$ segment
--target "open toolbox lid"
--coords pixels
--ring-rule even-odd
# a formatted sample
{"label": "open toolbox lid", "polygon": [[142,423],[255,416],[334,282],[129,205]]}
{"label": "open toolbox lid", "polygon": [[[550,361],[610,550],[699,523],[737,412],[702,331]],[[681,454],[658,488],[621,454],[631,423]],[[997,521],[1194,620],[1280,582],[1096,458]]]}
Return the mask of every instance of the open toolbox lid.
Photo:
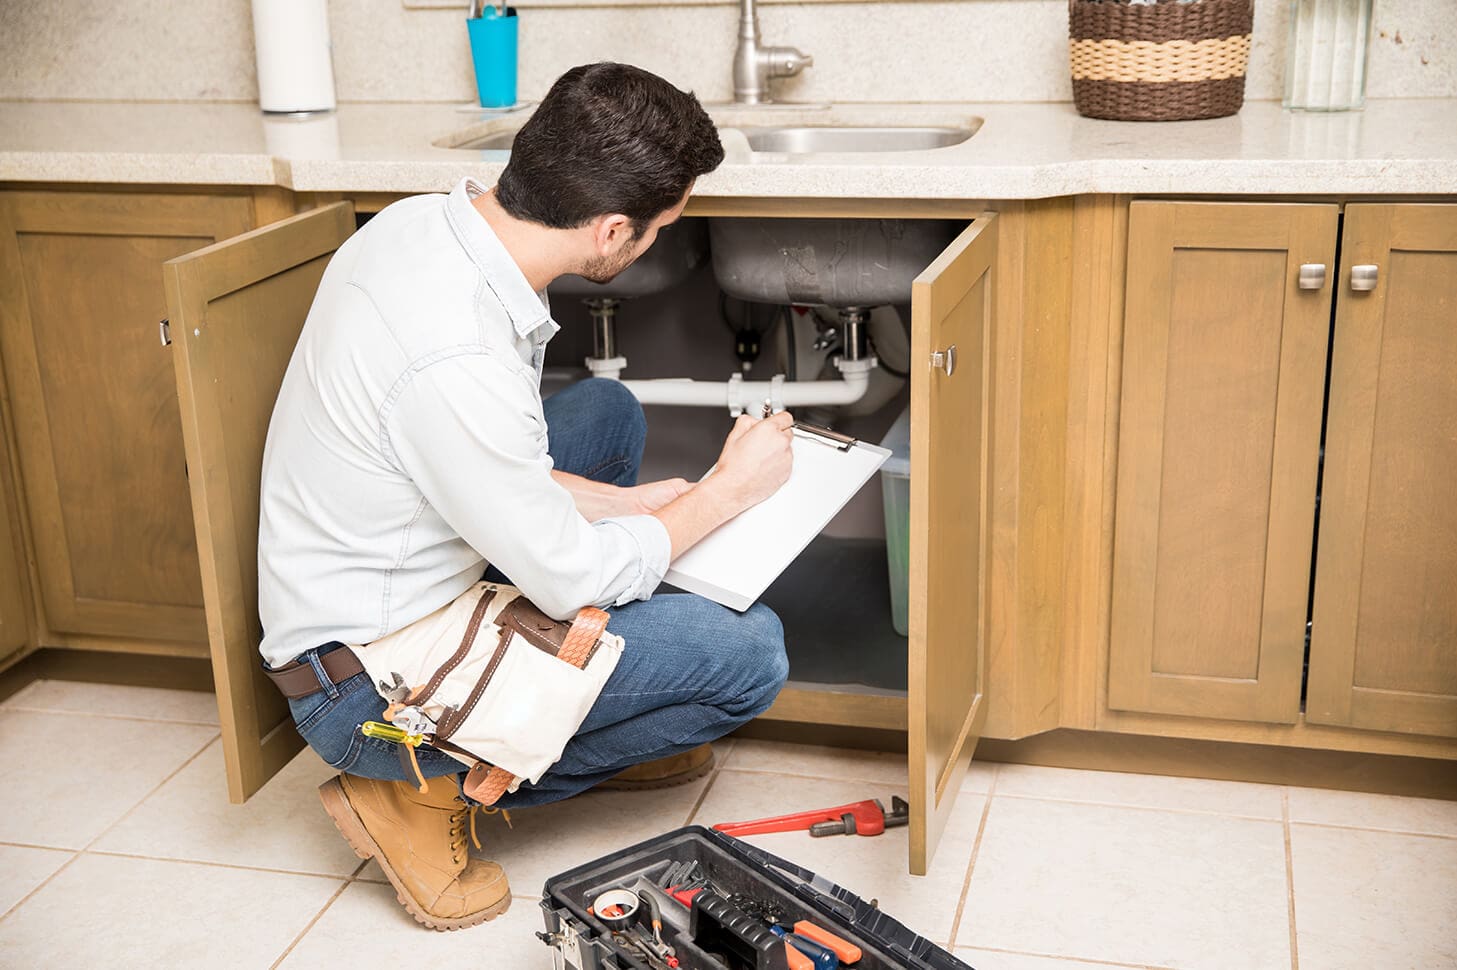
{"label": "open toolbox lid", "polygon": [[[861,897],[798,865],[724,833],[698,826],[687,826],[618,851],[546,880],[542,904],[548,933],[542,937],[560,949],[563,935],[579,953],[558,961],[557,966],[590,970],[648,967],[635,953],[614,943],[608,927],[588,911],[591,899],[612,888],[630,885],[643,876],[652,882],[672,864],[693,859],[701,862],[709,869],[715,889],[722,893],[765,895],[800,919],[807,919],[862,947],[863,957],[848,970],[972,970],[969,966]],[[783,961],[759,964],[763,968],[786,966]],[[685,958],[684,967],[695,966]],[[704,961],[703,967],[719,965]]]}

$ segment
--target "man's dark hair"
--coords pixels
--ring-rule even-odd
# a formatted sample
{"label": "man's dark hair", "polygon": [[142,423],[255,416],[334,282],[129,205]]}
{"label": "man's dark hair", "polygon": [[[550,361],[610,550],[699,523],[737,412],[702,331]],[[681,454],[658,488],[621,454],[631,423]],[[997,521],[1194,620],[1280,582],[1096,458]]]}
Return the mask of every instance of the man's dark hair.
{"label": "man's dark hair", "polygon": [[577,228],[604,214],[620,213],[631,218],[635,236],[641,236],[653,219],[677,205],[694,179],[715,169],[725,157],[715,126],[696,97],[649,72],[629,65],[606,62],[574,67],[559,78],[515,138],[508,163],[497,184],[496,195],[504,210],[515,218],[560,229]]}

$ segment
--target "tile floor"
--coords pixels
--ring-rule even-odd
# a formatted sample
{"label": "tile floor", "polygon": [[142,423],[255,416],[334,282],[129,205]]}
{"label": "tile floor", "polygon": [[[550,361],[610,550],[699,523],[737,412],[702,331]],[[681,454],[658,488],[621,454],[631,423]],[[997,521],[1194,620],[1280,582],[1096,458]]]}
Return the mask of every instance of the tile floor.
{"label": "tile floor", "polygon": [[[245,807],[227,804],[215,710],[208,694],[39,681],[0,705],[0,762],[8,766],[0,803],[0,967],[237,967],[440,966],[508,970],[551,967],[548,951],[532,936],[542,925],[537,903],[543,879],[582,861],[689,822],[710,823],[905,792],[903,762],[893,756],[747,741],[721,743],[716,773],[691,786],[659,793],[595,793],[551,807],[482,821],[487,854],[505,864],[517,896],[509,913],[485,927],[445,935],[422,930],[403,913],[374,863],[361,866],[318,807],[313,789],[331,773],[306,750]],[[907,875],[904,829],[873,839],[825,839],[786,833],[752,840],[862,894],[980,970],[1087,970],[1112,967],[1432,970],[1457,966],[1457,803],[1188,779],[978,763],[969,775],[928,877]]]}

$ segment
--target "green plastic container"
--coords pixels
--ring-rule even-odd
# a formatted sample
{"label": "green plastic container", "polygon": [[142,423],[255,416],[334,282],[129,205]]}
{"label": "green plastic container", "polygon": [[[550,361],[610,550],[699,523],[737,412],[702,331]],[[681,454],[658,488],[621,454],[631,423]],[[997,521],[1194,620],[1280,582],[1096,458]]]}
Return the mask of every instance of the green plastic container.
{"label": "green plastic container", "polygon": [[910,410],[908,405],[882,440],[880,445],[893,453],[881,466],[888,574],[893,626],[900,635],[908,636],[909,531],[910,499],[909,489],[910,473]]}

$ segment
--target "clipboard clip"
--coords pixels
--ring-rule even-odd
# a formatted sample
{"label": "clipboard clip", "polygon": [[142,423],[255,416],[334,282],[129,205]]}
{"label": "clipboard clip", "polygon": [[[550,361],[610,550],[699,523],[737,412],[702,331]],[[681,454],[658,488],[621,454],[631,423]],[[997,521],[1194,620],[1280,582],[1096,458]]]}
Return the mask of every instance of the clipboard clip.
{"label": "clipboard clip", "polygon": [[827,428],[802,422],[795,422],[792,427],[794,431],[802,436],[834,448],[839,451],[846,452],[858,444],[858,439]]}
{"label": "clipboard clip", "polygon": [[[859,443],[857,439],[831,429],[809,423],[796,421],[792,426],[792,430],[804,437],[846,453]],[[773,406],[767,399],[763,406],[762,417],[766,419],[773,413]]]}

